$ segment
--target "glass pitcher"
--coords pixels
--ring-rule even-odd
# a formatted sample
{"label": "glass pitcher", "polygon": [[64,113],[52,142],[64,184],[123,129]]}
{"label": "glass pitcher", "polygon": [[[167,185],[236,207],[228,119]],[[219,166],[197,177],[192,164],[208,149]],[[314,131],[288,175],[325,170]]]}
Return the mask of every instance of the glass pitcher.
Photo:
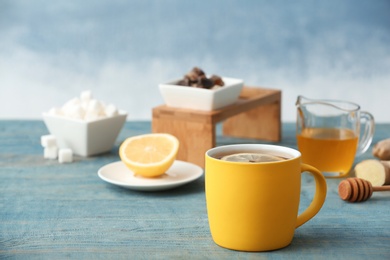
{"label": "glass pitcher", "polygon": [[[359,105],[351,102],[334,100],[318,100],[306,98],[302,96],[298,96],[296,104],[297,110],[297,140],[298,148],[302,155],[302,162],[313,166],[320,170],[326,177],[343,177],[347,175],[352,167],[356,155],[364,153],[369,147],[372,141],[375,125],[373,116],[369,113],[361,110]],[[361,130],[362,126],[365,129]]]}

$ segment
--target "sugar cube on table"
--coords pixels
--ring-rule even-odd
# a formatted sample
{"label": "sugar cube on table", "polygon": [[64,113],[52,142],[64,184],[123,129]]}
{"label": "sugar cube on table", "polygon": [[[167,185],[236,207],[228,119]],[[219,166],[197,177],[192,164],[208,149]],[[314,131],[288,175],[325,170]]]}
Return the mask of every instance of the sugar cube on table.
{"label": "sugar cube on table", "polygon": [[44,158],[49,159],[56,159],[58,154],[58,150],[57,146],[53,146],[51,147],[45,147],[44,150]]}
{"label": "sugar cube on table", "polygon": [[57,147],[57,140],[55,136],[53,135],[45,135],[41,136],[41,145],[44,147]]}
{"label": "sugar cube on table", "polygon": [[67,148],[63,148],[59,150],[58,155],[58,159],[60,163],[69,163],[73,161],[73,151],[71,149]]}

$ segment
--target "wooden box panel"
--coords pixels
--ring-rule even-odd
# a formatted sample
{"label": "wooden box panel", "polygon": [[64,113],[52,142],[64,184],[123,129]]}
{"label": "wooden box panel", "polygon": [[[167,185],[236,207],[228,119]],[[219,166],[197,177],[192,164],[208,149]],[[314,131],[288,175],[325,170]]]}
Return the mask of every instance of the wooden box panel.
{"label": "wooden box panel", "polygon": [[202,111],[186,109],[173,108],[163,105],[153,108],[152,132],[160,132],[169,133],[176,136],[180,142],[180,146],[177,159],[194,163],[204,168],[204,154],[209,149],[215,147],[216,143],[215,129],[218,122],[223,122],[223,134],[235,137],[251,138],[275,141],[281,141],[281,91],[271,89],[244,87],[237,102],[232,105],[219,110],[209,111]]}

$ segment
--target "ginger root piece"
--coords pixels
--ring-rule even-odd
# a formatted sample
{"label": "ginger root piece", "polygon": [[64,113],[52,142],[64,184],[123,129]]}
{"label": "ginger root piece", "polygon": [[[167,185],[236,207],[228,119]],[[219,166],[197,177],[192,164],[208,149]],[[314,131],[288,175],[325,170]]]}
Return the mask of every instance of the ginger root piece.
{"label": "ginger root piece", "polygon": [[371,182],[372,186],[378,186],[389,185],[390,183],[390,161],[381,161],[373,159],[371,160],[365,160],[357,164],[354,169],[356,177],[366,180]]}
{"label": "ginger root piece", "polygon": [[390,138],[378,142],[373,148],[372,153],[373,155],[381,160],[390,160]]}

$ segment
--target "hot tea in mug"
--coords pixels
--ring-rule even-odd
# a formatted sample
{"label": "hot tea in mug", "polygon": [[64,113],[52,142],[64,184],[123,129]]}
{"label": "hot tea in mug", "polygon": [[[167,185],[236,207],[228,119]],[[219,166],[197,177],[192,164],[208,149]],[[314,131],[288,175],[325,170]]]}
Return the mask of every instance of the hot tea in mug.
{"label": "hot tea in mug", "polygon": [[[290,148],[273,145],[249,144],[238,144],[215,147],[207,151],[205,157],[206,204],[211,235],[216,244],[226,248],[244,251],[265,251],[278,249],[288,246],[292,241],[295,229],[308,221],[318,213],[326,199],[326,182],[320,171],[309,165],[301,163],[301,152]],[[309,172],[314,176],[316,190],[312,202],[302,213],[298,212],[300,202],[301,184],[301,172]]]}
{"label": "hot tea in mug", "polygon": [[258,163],[265,162],[282,161],[288,159],[286,157],[278,155],[270,154],[263,151],[256,151],[238,150],[236,151],[227,153],[218,154],[214,155],[215,158],[226,161],[235,162],[239,162]]}

